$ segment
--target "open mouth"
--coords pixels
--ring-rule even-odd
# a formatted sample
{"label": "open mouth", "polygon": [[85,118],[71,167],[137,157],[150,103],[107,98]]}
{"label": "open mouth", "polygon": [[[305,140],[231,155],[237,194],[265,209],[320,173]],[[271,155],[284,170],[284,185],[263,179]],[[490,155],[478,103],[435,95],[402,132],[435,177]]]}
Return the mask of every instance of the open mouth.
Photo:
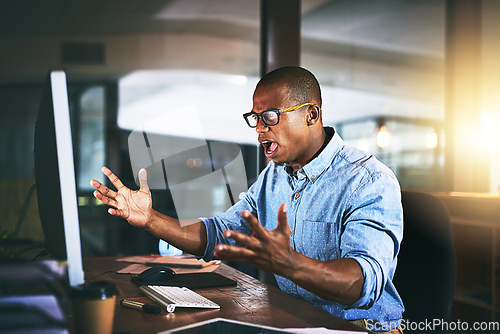
{"label": "open mouth", "polygon": [[264,148],[265,155],[268,157],[272,157],[278,148],[278,144],[276,142],[268,141],[263,141],[262,144]]}

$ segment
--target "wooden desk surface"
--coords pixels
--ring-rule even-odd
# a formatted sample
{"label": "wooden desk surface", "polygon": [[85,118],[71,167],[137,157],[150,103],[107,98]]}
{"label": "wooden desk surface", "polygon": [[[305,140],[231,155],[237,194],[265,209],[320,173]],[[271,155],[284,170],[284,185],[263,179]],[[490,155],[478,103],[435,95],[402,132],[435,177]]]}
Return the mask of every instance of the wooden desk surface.
{"label": "wooden desk surface", "polygon": [[[215,271],[237,281],[237,286],[217,288],[196,289],[195,291],[219,304],[221,308],[217,310],[183,309],[178,309],[173,313],[167,313],[164,309],[160,315],[149,314],[122,307],[118,303],[122,298],[153,304],[151,300],[140,293],[137,286],[130,281],[130,276],[110,273],[100,276],[95,280],[111,280],[117,285],[119,293],[115,310],[114,327],[114,333],[154,333],[218,317],[282,328],[324,327],[334,329],[357,331],[361,329],[345,320],[337,318],[327,312],[304,301],[291,296],[275,287],[268,285],[225,264],[221,264]],[[126,263],[115,261],[116,258],[85,258],[84,263],[84,268],[87,278],[91,278],[107,271],[119,270],[126,266]]]}

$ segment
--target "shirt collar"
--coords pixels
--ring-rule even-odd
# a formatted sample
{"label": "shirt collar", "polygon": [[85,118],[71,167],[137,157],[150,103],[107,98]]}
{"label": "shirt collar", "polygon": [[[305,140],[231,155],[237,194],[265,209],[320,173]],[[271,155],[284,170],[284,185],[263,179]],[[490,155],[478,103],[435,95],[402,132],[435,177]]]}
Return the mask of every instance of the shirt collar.
{"label": "shirt collar", "polygon": [[340,137],[332,127],[324,127],[325,131],[327,135],[332,137],[326,147],[322,151],[319,155],[298,171],[294,172],[290,165],[287,163],[284,167],[285,171],[291,176],[299,177],[300,179],[300,174],[304,174],[311,182],[315,182],[318,178],[331,164],[333,158],[341,148],[342,144],[342,140]]}

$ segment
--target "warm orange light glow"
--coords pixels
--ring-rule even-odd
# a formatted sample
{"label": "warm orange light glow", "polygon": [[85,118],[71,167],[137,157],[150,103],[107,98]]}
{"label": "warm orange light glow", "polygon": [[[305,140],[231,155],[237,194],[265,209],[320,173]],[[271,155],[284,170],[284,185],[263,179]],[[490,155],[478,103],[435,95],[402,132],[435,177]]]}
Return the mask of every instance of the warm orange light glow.
{"label": "warm orange light glow", "polygon": [[481,114],[481,123],[480,146],[481,150],[485,152],[493,154],[500,153],[500,143],[499,145],[500,137],[500,113],[491,111],[483,111]]}
{"label": "warm orange light glow", "polygon": [[377,132],[376,137],[376,142],[379,149],[383,150],[385,149],[389,146],[390,142],[390,138],[391,136],[387,129],[386,125],[382,125]]}
{"label": "warm orange light glow", "polygon": [[429,132],[431,133],[427,133],[425,137],[425,146],[430,149],[433,149],[437,147],[438,143],[438,137],[436,133],[434,132]]}
{"label": "warm orange light glow", "polygon": [[189,168],[198,168],[202,167],[203,163],[202,159],[198,158],[189,158],[186,163]]}

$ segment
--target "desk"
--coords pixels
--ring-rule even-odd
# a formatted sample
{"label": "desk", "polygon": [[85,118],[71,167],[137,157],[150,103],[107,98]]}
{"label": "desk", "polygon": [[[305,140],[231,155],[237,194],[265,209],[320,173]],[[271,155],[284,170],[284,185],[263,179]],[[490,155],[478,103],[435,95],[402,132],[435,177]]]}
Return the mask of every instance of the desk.
{"label": "desk", "polygon": [[[114,322],[114,333],[154,333],[218,317],[282,328],[324,327],[334,329],[361,331],[361,329],[345,320],[337,318],[327,312],[304,301],[291,296],[275,287],[268,285],[225,264],[221,264],[215,272],[237,281],[237,286],[217,288],[196,289],[195,291],[219,304],[222,307],[218,310],[206,310],[178,309],[173,313],[167,313],[164,309],[160,315],[149,314],[119,306],[118,301],[123,298],[148,303],[154,303],[149,299],[140,293],[137,286],[130,281],[130,276],[110,273],[101,276],[96,280],[112,280],[117,286],[119,291]],[[86,277],[91,278],[107,271],[119,270],[128,264],[116,261],[112,258],[107,257],[103,258],[84,258],[84,268]]]}

